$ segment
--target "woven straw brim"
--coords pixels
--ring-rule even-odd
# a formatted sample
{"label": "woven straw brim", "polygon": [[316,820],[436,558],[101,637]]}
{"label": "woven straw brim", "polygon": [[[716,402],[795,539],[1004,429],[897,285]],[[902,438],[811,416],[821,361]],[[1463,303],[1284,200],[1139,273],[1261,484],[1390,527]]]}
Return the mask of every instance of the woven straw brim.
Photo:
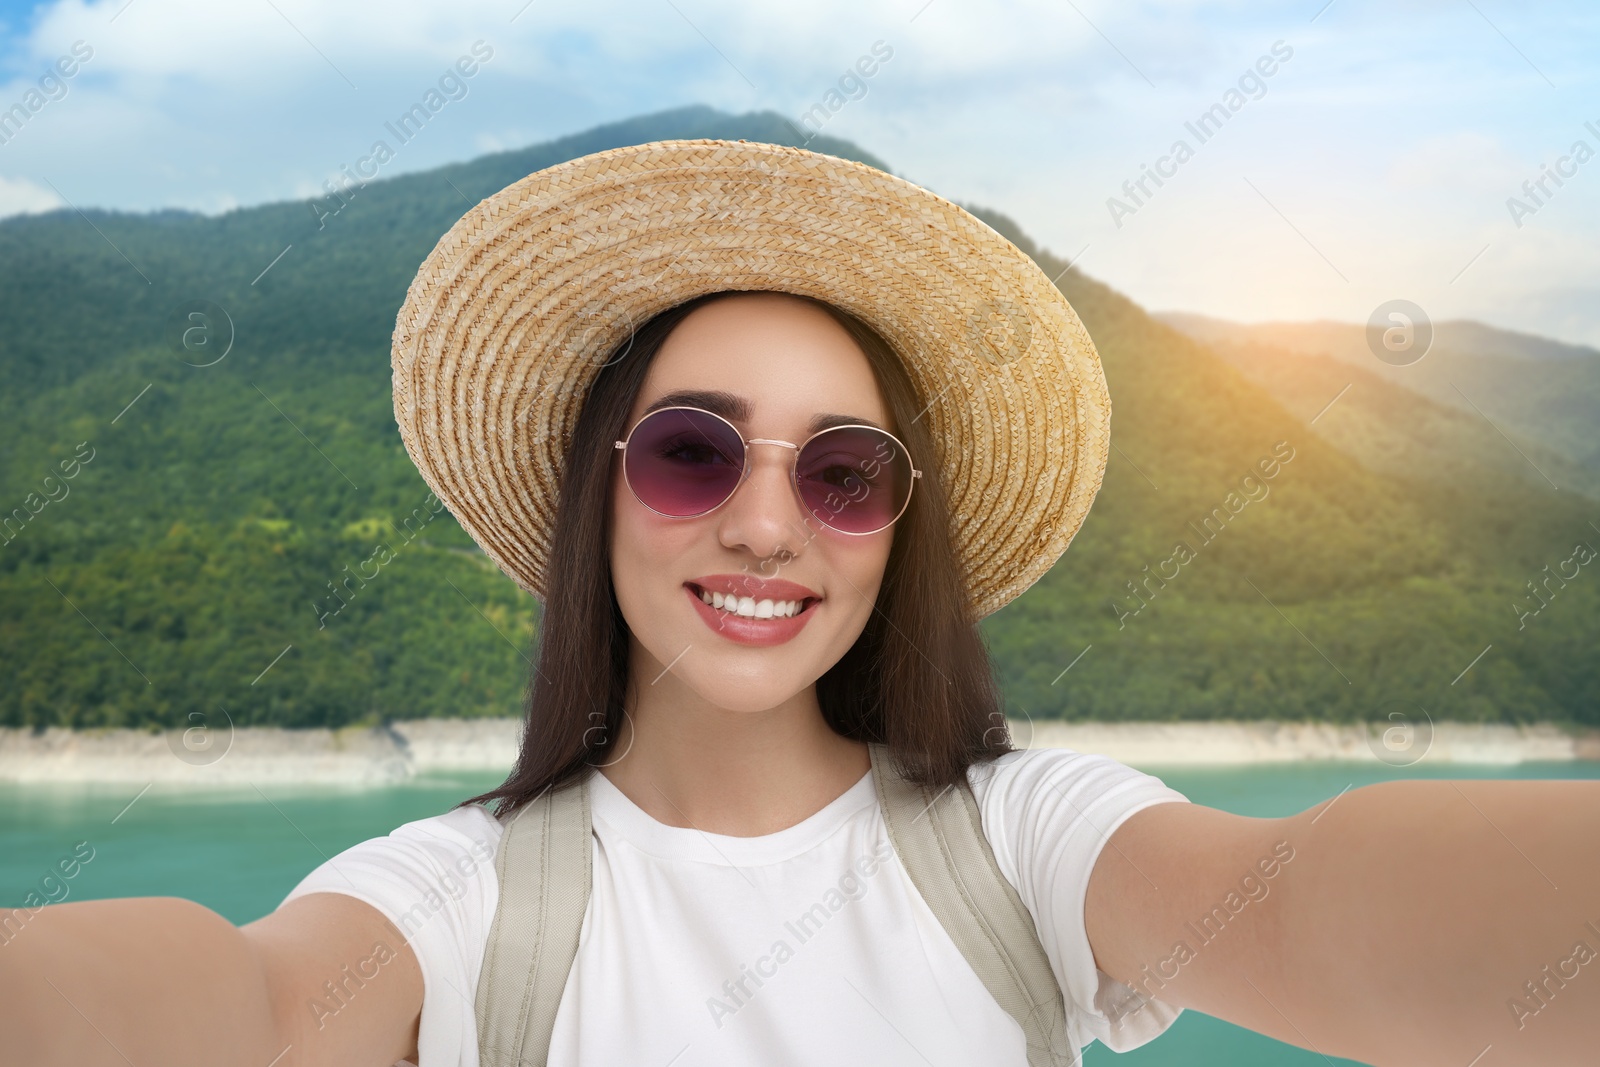
{"label": "woven straw brim", "polygon": [[1071,305],[1030,258],[970,213],[914,184],[865,165],[800,149],[766,144],[702,140],[659,142],[602,152],[536,172],[479,203],[453,226],[424,261],[398,315],[392,352],[395,413],[405,446],[424,479],[488,556],[525,590],[543,599],[562,463],[585,394],[609,354],[655,313],[711,291],[772,290],[818,298],[852,313],[878,330],[901,356],[924,404],[951,508],[951,532],[968,580],[974,617],[988,616],[1048,572],[1078,530],[1102,480],[1109,443],[1110,404],[1097,352]]}

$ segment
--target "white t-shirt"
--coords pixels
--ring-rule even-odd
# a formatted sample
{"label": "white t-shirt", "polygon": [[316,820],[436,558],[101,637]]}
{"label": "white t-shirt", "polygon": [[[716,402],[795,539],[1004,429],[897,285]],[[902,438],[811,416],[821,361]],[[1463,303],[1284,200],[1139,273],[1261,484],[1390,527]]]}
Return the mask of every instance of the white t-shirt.
{"label": "white t-shirt", "polygon": [[[921,897],[892,850],[870,772],[835,800],[795,826],[760,837],[730,837],[662,824],[644,812],[602,774],[592,774],[593,880],[577,956],[559,1004],[548,1062],[553,1066],[625,1064],[698,1067],[714,1065],[1025,1065],[1023,1030],[994,1000]],[[1128,816],[1153,804],[1187,800],[1158,779],[1104,757],[1056,749],[1016,750],[968,771],[985,833],[1000,867],[1031,913],[1065,1001],[1074,1048],[1096,1039],[1121,1052],[1147,1042],[1171,1024],[1179,1010],[1154,1000],[1139,1004],[1128,987],[1097,970],[1083,923],[1088,875],[1106,839]],[[474,995],[499,892],[493,857],[503,826],[477,805],[403,825],[388,836],[361,842],[314,870],[285,899],[321,891],[351,895],[377,908],[404,932],[420,964],[425,986],[419,1037],[419,1067],[478,1067]],[[391,957],[377,952],[365,975]]]}

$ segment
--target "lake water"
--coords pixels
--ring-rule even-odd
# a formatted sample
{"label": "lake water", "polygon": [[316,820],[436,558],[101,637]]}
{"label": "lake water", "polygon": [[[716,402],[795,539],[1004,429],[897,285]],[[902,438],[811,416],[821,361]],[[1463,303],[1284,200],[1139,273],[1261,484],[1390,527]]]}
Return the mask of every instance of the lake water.
{"label": "lake water", "polygon": [[[359,841],[386,834],[399,824],[445,812],[458,800],[496,784],[498,775],[462,775],[415,780],[400,786],[359,791],[274,786],[208,795],[156,785],[135,799],[138,789],[93,786],[0,785],[0,906],[18,906],[45,874],[81,840],[93,847],[93,857],[67,885],[70,900],[128,896],[178,896],[198,901],[238,924],[267,914],[314,865]],[[1524,764],[1512,767],[1456,765],[1398,770],[1380,766],[1318,763],[1209,769],[1147,768],[1196,802],[1250,816],[1281,816],[1301,811],[1350,787],[1399,778],[1600,778],[1600,762]],[[1096,1044],[1085,1057],[1088,1067],[1291,1067],[1324,1065],[1332,1061],[1190,1011],[1157,1041],[1120,1057]]]}

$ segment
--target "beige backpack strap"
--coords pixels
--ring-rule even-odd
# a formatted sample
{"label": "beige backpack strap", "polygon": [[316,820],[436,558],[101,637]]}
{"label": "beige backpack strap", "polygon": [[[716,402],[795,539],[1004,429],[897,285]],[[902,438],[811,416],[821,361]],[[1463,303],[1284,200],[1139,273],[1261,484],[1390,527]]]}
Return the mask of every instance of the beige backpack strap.
{"label": "beige backpack strap", "polygon": [[525,805],[506,826],[494,860],[500,893],[484,956],[475,1001],[481,1067],[545,1067],[558,1006],[575,958],[592,882],[591,820],[587,778],[591,770]]}
{"label": "beige backpack strap", "polygon": [[1079,1061],[1066,1024],[1064,1001],[1026,905],[999,869],[982,828],[980,812],[967,781],[937,793],[909,782],[896,773],[885,745],[869,744],[880,804],[893,847],[919,893],[1000,1006],[1017,1021],[1025,1033],[1029,1067],[1059,1067]]}
{"label": "beige backpack strap", "polygon": [[[984,834],[975,798],[967,784],[935,794],[907,782],[894,771],[884,745],[869,745],[877,791],[891,842],[917,890],[996,1001],[1024,1030],[1030,1067],[1061,1067],[1079,1062],[1066,1027],[1064,1002],[1026,906],[999,869]],[[505,828],[494,862],[500,890],[475,997],[481,1067],[545,1067],[556,1014],[575,956],[592,883],[592,828],[586,777],[569,782],[523,807]]]}

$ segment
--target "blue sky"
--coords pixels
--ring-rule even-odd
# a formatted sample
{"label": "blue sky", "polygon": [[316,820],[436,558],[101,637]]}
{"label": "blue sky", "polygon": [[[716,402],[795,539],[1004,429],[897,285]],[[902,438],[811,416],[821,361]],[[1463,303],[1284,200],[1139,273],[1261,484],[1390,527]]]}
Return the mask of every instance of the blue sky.
{"label": "blue sky", "polygon": [[[40,4],[0,0],[0,110],[24,101],[50,67],[80,41],[94,52],[0,149],[0,215],[71,204],[137,210],[174,206],[210,212],[312,194],[480,39],[494,52],[451,103],[382,170],[394,175],[689,102],[801,116],[879,41],[893,54],[825,124],[946,197],[1005,210],[1044,244],[1153,309],[1196,311],[1244,321],[1326,318],[1361,322],[1384,300],[1409,298],[1437,319],[1463,317],[1600,346],[1600,5],[1493,0],[1266,3],[912,0],[765,5],[707,0],[437,2],[294,0],[63,0]],[[1203,141],[1186,127],[1215,104],[1228,118]],[[1598,155],[1579,164],[1571,149],[1581,139]],[[1534,209],[1514,219],[1508,198]],[[1565,170],[1559,186],[1541,168]]]}

